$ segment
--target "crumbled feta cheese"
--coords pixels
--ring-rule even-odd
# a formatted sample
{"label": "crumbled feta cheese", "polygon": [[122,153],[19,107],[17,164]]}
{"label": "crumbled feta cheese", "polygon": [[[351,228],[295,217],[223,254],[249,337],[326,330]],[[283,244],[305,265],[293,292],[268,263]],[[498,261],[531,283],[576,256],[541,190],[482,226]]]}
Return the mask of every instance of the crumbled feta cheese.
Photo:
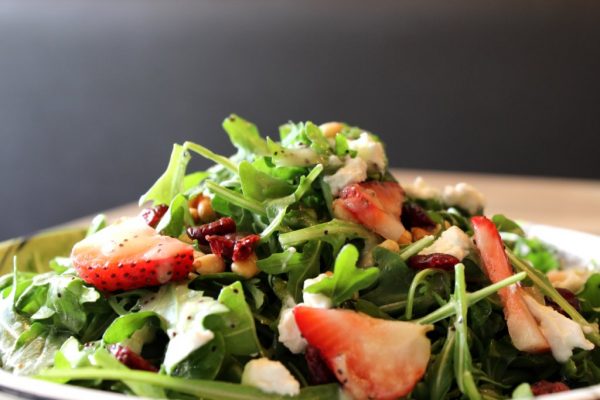
{"label": "crumbled feta cheese", "polygon": [[430,246],[422,250],[419,254],[424,255],[436,253],[440,253],[452,255],[461,261],[468,255],[472,247],[472,241],[461,229],[455,226],[452,226],[445,231],[444,231],[436,241]]}
{"label": "crumbled feta cheese", "polygon": [[461,208],[473,215],[482,210],[485,205],[485,198],[482,193],[472,186],[466,183],[459,183],[454,186],[446,186],[442,194],[442,198],[444,203],[449,206],[456,206]]}
{"label": "crumbled feta cheese", "polygon": [[553,270],[548,272],[547,276],[549,280],[554,287],[567,289],[574,293],[578,292],[582,289],[591,273],[590,271],[582,268],[570,268],[563,270]]}
{"label": "crumbled feta cheese", "polygon": [[280,317],[278,328],[279,335],[278,340],[295,355],[304,352],[308,343],[303,337],[296,323],[292,308],[283,308]]}
{"label": "crumbled feta cheese", "polygon": [[371,135],[363,131],[357,140],[348,140],[348,145],[350,149],[357,152],[357,156],[367,162],[369,169],[383,173],[385,172],[387,162],[384,148],[382,143],[374,139]]}
{"label": "crumbled feta cheese", "polygon": [[346,186],[355,183],[364,182],[367,178],[367,163],[362,158],[358,157],[352,158],[348,157],[344,166],[337,170],[333,175],[325,176],[324,180],[330,187],[333,196],[337,196],[340,190]]}
{"label": "crumbled feta cheese", "polygon": [[261,358],[250,361],[245,365],[241,381],[242,384],[252,386],[258,388],[264,392],[290,396],[294,396],[300,394],[300,384],[292,375],[281,362],[269,360],[268,358]]}
{"label": "crumbled feta cheese", "polygon": [[422,177],[418,176],[412,184],[403,185],[406,194],[410,197],[417,199],[438,199],[441,197],[441,193],[439,189],[432,186],[428,185]]}
{"label": "crumbled feta cheese", "polygon": [[142,299],[142,311],[155,311],[167,325],[167,334],[170,339],[166,349],[164,363],[167,373],[170,373],[177,364],[182,361],[195,350],[201,347],[214,338],[214,333],[203,326],[203,321],[205,317],[212,314],[229,312],[228,308],[212,298],[204,296],[201,292],[188,289],[187,284],[163,285],[158,293],[149,295]]}
{"label": "crumbled feta cheese", "polygon": [[[303,293],[303,300],[305,305],[310,307],[327,309],[332,307],[332,300],[328,296],[318,293],[309,293],[304,290]],[[325,273],[321,273],[321,274],[314,278],[305,280],[303,286],[303,290],[314,284],[323,280],[329,276]]]}
{"label": "crumbled feta cheese", "polygon": [[542,305],[528,295],[524,295],[523,297],[529,310],[537,321],[544,336],[550,345],[553,356],[559,362],[564,363],[572,356],[574,348],[580,348],[586,350],[592,350],[595,346],[586,339],[580,325],[572,320],[557,312],[550,307]]}

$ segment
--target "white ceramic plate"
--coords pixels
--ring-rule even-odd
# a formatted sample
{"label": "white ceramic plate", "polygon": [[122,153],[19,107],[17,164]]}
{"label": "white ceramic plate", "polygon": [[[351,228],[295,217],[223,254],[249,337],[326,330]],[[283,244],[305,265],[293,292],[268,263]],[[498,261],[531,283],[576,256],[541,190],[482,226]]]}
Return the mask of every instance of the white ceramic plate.
{"label": "white ceramic plate", "polygon": [[[133,398],[128,396],[73,386],[56,384],[24,377],[19,377],[0,370],[0,400],[30,399],[35,400],[123,400]],[[530,224],[522,224],[529,236],[536,237],[558,248],[567,266],[587,266],[592,265],[593,261],[600,261],[600,237],[589,234],[566,229],[542,225]],[[545,400],[587,400],[600,399],[600,384],[590,387],[539,397]]]}

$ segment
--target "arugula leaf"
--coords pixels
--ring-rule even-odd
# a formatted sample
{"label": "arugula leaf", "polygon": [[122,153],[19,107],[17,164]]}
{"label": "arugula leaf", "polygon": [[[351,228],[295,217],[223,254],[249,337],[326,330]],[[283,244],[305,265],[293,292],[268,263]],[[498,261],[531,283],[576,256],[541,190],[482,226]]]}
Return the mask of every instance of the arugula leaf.
{"label": "arugula leaf", "polygon": [[[74,333],[78,333],[83,330],[94,312],[107,311],[109,307],[100,294],[95,288],[86,286],[82,280],[76,277],[68,275],[57,275],[53,272],[34,276],[30,286],[25,289],[15,302],[15,309],[26,314],[33,320],[46,320],[51,319],[54,326],[60,329],[66,329]],[[97,307],[93,312],[87,306],[95,303]]]}
{"label": "arugula leaf", "polygon": [[289,292],[296,302],[300,302],[302,299],[303,284],[306,279],[316,277],[320,271],[320,258],[323,245],[321,241],[309,241],[304,247],[302,252],[298,252],[295,248],[289,248],[285,251],[281,253],[273,253],[267,258],[257,261],[258,268],[269,274],[276,275],[284,273],[288,273],[288,282],[287,286]]}
{"label": "arugula leaf", "polygon": [[256,168],[247,161],[242,161],[239,165],[239,173],[242,190],[244,195],[255,200],[262,201],[269,199],[277,198],[289,195],[294,191],[294,187],[286,181],[281,179],[276,178]]}
{"label": "arugula leaf", "polygon": [[242,284],[238,281],[222,289],[218,299],[219,303],[223,304],[230,311],[221,315],[206,319],[206,326],[213,331],[221,333],[225,342],[227,352],[234,355],[249,355],[263,352],[262,348],[258,339],[253,315],[245,299],[244,292]]}
{"label": "arugula leaf", "polygon": [[304,129],[306,137],[311,141],[311,148],[314,149],[317,154],[326,155],[331,153],[329,143],[321,131],[318,126],[311,122],[306,122],[304,125]]}
{"label": "arugula leaf", "polygon": [[264,139],[262,139],[256,126],[250,122],[234,114],[232,114],[224,120],[222,125],[234,146],[248,154],[266,155],[268,152],[267,145]]}
{"label": "arugula leaf", "polygon": [[10,352],[3,355],[3,368],[9,369],[14,373],[20,375],[32,375],[43,369],[52,365],[54,360],[54,356],[69,335],[41,323],[33,323],[27,330],[21,333]]}
{"label": "arugula leaf", "polygon": [[583,300],[582,305],[583,309],[588,312],[592,311],[596,308],[600,307],[600,273],[594,273],[588,277],[583,289],[577,296],[579,299]]}
{"label": "arugula leaf", "polygon": [[188,199],[182,194],[177,194],[171,202],[167,211],[160,221],[156,228],[161,234],[173,237],[179,237],[184,231],[186,226],[192,224],[192,219],[189,212]]}
{"label": "arugula leaf", "polygon": [[220,370],[224,360],[226,352],[226,345],[222,335],[216,332],[214,338],[209,342],[194,351],[182,361],[175,366],[171,375],[188,379],[203,379],[212,380],[216,377]]}
{"label": "arugula leaf", "polygon": [[556,251],[550,246],[535,238],[519,238],[516,242],[514,250],[515,255],[528,261],[537,269],[545,273],[549,272],[549,271],[560,267],[560,262]]}
{"label": "arugula leaf", "polygon": [[178,144],[174,144],[169,163],[166,170],[146,193],[140,197],[139,202],[140,206],[150,201],[153,205],[166,204],[170,204],[174,197],[182,191],[183,183],[187,166],[191,158],[189,152],[182,146]]}
{"label": "arugula leaf", "polygon": [[492,217],[492,220],[499,232],[505,232],[512,233],[516,234],[520,236],[525,236],[525,233],[521,227],[514,221],[508,218],[502,214],[497,214]]}
{"label": "arugula leaf", "polygon": [[379,274],[379,270],[374,267],[362,269],[355,267],[359,257],[359,253],[354,245],[348,244],[343,247],[336,258],[335,263],[333,276],[328,277],[307,287],[305,291],[311,293],[321,293],[331,298],[334,305],[338,305],[344,301],[349,299],[359,290],[364,289],[375,283]]}
{"label": "arugula leaf", "polygon": [[141,311],[138,312],[126,314],[116,318],[106,330],[103,335],[102,339],[104,343],[109,344],[121,343],[128,339],[136,332],[141,329],[153,320],[159,321],[159,317],[158,314],[152,311]]}

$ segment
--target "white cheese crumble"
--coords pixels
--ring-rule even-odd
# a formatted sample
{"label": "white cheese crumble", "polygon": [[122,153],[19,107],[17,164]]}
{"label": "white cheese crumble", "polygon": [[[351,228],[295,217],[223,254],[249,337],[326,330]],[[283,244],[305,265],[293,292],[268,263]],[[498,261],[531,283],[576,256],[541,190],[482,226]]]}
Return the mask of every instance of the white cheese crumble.
{"label": "white cheese crumble", "polygon": [[553,356],[559,362],[564,363],[572,356],[574,347],[580,348],[586,350],[592,350],[595,346],[586,339],[580,325],[551,308],[541,304],[528,295],[524,295],[523,297],[529,310],[538,322],[542,333],[550,345]]}
{"label": "white cheese crumble", "polygon": [[428,184],[425,181],[422,177],[418,176],[412,184],[403,185],[406,194],[411,198],[427,200],[428,199],[438,199],[441,197],[441,193],[439,189]]}
{"label": "white cheese crumble", "polygon": [[468,235],[459,228],[455,226],[452,226],[444,231],[436,241],[430,246],[422,250],[419,254],[422,255],[426,255],[436,253],[440,253],[452,255],[461,261],[468,255],[472,247],[472,242]]}
{"label": "white cheese crumble", "polygon": [[271,393],[290,396],[294,396],[300,394],[300,384],[286,368],[281,362],[269,360],[268,358],[261,358],[250,361],[245,365],[241,380],[241,384],[255,387],[267,393]]}
{"label": "white cheese crumble", "polygon": [[182,361],[194,351],[207,343],[214,338],[213,332],[203,327],[203,321],[205,317],[212,314],[229,312],[228,308],[212,298],[204,296],[201,292],[188,289],[187,284],[172,284],[161,287],[158,293],[149,295],[141,299],[142,311],[155,311],[167,324],[167,334],[170,340],[167,346],[164,362],[166,372],[170,373],[177,364]]}
{"label": "white cheese crumble", "polygon": [[283,308],[279,318],[278,329],[279,335],[278,340],[293,353],[295,354],[304,353],[308,343],[303,337],[298,327],[294,317],[293,308]]}
{"label": "white cheese crumble", "polygon": [[484,208],[486,202],[483,194],[470,184],[464,183],[459,183],[454,186],[446,186],[443,191],[442,195],[442,199],[445,204],[449,206],[456,206],[461,208],[473,215]]}
{"label": "white cheese crumble", "polygon": [[325,177],[323,179],[330,187],[333,196],[337,196],[342,188],[348,185],[365,181],[367,178],[367,163],[362,158],[358,157],[352,158],[348,157],[344,165],[333,174]]}
{"label": "white cheese crumble", "polygon": [[333,304],[331,298],[325,295],[318,293],[308,293],[305,289],[314,284],[321,281],[329,276],[329,275],[325,273],[320,273],[317,277],[310,279],[305,279],[303,286],[303,299],[304,305],[315,308],[327,309],[331,308]]}
{"label": "white cheese crumble", "polygon": [[370,170],[377,171],[381,173],[385,172],[387,162],[384,148],[382,143],[374,139],[371,135],[366,132],[362,132],[358,139],[354,140],[348,140],[348,148],[357,152],[357,156],[366,161]]}
{"label": "white cheese crumble", "polygon": [[591,273],[590,271],[582,268],[569,268],[564,270],[553,270],[548,272],[547,276],[552,285],[557,288],[567,289],[574,293],[579,292],[585,284]]}

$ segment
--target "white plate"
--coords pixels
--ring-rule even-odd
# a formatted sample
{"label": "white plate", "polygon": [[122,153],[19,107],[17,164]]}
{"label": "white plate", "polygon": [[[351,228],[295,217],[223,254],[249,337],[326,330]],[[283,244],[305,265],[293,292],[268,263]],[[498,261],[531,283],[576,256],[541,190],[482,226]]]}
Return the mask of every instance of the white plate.
{"label": "white plate", "polygon": [[[19,377],[0,370],[0,400],[30,399],[35,400],[119,400],[132,399],[132,397],[118,394],[66,385],[56,384],[24,377]],[[600,236],[593,235],[571,230],[543,225],[529,224],[522,224],[529,236],[537,237],[543,241],[560,249],[560,253],[566,262],[567,266],[590,266],[595,261],[600,261]],[[541,396],[540,399],[549,400],[587,400],[600,399],[600,385],[594,386],[551,395]]]}

